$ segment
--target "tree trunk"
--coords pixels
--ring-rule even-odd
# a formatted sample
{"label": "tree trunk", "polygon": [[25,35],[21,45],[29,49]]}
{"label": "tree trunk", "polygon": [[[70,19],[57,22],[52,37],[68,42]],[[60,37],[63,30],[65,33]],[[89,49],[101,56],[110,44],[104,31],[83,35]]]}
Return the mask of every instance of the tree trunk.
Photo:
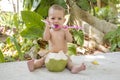
{"label": "tree trunk", "polygon": [[[79,26],[81,26],[81,24],[84,28],[84,32],[92,38],[92,41],[93,39],[96,43],[97,44],[93,47],[101,48],[102,51],[103,49],[104,48],[99,47],[99,44],[100,46],[103,42],[103,39],[104,35],[110,31],[117,29],[117,26],[111,23],[104,21],[106,20],[101,20],[93,16],[87,12],[83,10],[77,6],[74,0],[66,0],[67,6],[68,6],[68,10],[70,14],[70,18],[68,23],[71,25],[71,24],[74,25],[72,24]],[[104,51],[108,51],[109,50],[105,50],[105,48]]]}
{"label": "tree trunk", "polygon": [[69,9],[71,11],[69,11],[72,16],[71,17],[72,19],[71,20],[72,22],[76,21],[78,25],[80,23],[78,22],[82,20],[86,22],[97,29],[106,34],[108,32],[116,29],[117,27],[117,26],[111,23],[104,21],[106,20],[101,20],[93,16],[87,12],[78,7],[75,2],[72,2],[72,0],[67,0],[67,5],[68,3]]}
{"label": "tree trunk", "polygon": [[97,0],[97,7],[101,8],[102,4],[101,5],[101,0]]}

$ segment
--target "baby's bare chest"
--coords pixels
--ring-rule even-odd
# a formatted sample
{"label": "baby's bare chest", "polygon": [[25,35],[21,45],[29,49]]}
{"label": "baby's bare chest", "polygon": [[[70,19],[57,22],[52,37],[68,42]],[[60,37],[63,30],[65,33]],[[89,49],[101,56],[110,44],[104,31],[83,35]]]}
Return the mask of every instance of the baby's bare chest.
{"label": "baby's bare chest", "polygon": [[58,41],[63,40],[65,39],[65,35],[64,31],[55,31],[51,32],[51,39],[55,41],[58,40]]}

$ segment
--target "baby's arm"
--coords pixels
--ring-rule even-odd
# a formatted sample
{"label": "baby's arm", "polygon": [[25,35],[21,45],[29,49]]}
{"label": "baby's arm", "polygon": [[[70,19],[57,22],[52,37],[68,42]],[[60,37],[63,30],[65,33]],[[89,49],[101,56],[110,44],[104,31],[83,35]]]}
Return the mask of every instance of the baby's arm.
{"label": "baby's arm", "polygon": [[64,29],[65,33],[65,38],[67,41],[68,42],[72,42],[73,40],[72,36],[68,29]]}

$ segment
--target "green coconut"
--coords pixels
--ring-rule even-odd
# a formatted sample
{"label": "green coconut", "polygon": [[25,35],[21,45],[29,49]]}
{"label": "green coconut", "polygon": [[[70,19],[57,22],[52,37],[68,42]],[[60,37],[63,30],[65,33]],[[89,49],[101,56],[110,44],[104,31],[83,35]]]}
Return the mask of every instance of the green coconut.
{"label": "green coconut", "polygon": [[68,60],[67,56],[61,51],[58,53],[49,53],[46,58],[45,61],[45,65],[48,70],[54,72],[60,72],[64,70],[67,64],[67,60]]}

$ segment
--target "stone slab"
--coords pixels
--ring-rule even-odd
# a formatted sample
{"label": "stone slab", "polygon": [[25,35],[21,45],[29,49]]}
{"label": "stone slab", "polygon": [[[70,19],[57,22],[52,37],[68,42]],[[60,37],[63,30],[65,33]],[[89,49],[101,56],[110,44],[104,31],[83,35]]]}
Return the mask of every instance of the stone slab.
{"label": "stone slab", "polygon": [[[120,80],[120,52],[116,52],[112,53],[104,53],[104,54],[102,53],[94,55],[78,56],[71,56],[71,58],[75,64],[78,64],[84,62],[86,64],[87,68],[85,71],[80,72],[77,74],[72,74],[69,70],[65,69],[64,71],[60,72],[50,72],[45,68],[36,69],[34,72],[29,72],[28,68],[27,67],[26,61],[16,62],[0,63],[0,80]],[[95,60],[100,64],[98,65],[92,64],[92,60],[93,61]]]}

